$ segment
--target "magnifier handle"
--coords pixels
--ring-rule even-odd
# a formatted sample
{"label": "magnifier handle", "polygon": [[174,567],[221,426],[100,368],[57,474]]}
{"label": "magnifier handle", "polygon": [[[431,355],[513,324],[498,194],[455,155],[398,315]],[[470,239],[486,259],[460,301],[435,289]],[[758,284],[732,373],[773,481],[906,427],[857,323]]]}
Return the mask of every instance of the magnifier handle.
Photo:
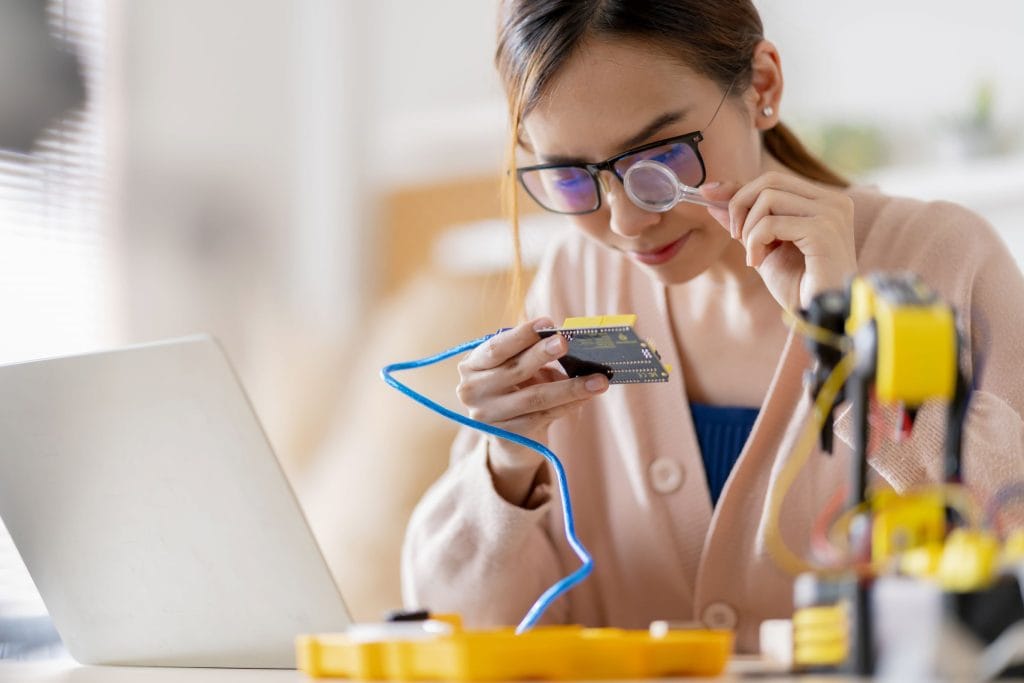
{"label": "magnifier handle", "polygon": [[710,200],[704,197],[697,188],[685,185],[681,183],[678,186],[677,200],[712,208],[728,209],[728,202],[722,201]]}

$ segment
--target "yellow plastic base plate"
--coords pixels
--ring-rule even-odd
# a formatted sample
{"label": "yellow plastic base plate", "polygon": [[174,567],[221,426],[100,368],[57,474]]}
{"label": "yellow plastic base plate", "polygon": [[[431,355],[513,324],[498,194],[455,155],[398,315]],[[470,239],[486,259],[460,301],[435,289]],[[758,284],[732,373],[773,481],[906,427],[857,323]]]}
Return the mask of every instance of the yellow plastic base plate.
{"label": "yellow plastic base plate", "polygon": [[298,668],[313,677],[336,677],[367,680],[447,680],[458,681],[612,679],[645,678],[672,676],[716,676],[724,670],[732,649],[733,635],[730,631],[698,630],[671,631],[660,637],[651,636],[649,632],[614,629],[594,629],[571,626],[537,627],[523,635],[515,635],[513,630],[460,631],[423,640],[386,640],[378,642],[357,642],[342,634],[300,636],[297,640]]}

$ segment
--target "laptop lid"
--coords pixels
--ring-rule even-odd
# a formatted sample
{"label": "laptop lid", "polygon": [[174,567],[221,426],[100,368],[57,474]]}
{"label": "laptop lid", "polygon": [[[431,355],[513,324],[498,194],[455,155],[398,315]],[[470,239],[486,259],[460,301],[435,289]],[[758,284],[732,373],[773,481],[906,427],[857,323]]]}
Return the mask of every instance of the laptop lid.
{"label": "laptop lid", "polygon": [[70,653],[81,663],[100,664],[285,668],[295,667],[294,638],[297,634],[341,630],[350,623],[347,610],[294,495],[237,378],[217,342],[204,336],[131,347],[112,351],[0,366],[0,515],[7,526]]}

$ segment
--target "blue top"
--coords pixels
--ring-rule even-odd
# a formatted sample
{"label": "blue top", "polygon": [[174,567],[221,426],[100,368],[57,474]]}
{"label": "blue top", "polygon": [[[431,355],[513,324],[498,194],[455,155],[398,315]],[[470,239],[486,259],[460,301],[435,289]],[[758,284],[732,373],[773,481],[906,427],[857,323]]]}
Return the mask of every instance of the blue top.
{"label": "blue top", "polygon": [[696,434],[700,447],[712,503],[716,505],[725,483],[749,436],[759,412],[759,408],[738,407],[729,406],[723,407],[690,402],[690,408]]}

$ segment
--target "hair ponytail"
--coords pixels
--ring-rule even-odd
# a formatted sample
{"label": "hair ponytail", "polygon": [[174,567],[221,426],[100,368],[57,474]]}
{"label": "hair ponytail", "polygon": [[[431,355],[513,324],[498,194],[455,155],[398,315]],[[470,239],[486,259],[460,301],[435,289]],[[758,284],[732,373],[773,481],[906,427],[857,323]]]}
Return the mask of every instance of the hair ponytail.
{"label": "hair ponytail", "polygon": [[781,163],[792,170],[810,179],[831,185],[842,187],[847,187],[850,183],[844,178],[829,168],[820,160],[808,151],[800,141],[784,123],[780,122],[776,126],[763,132],[762,139],[765,148]]}

